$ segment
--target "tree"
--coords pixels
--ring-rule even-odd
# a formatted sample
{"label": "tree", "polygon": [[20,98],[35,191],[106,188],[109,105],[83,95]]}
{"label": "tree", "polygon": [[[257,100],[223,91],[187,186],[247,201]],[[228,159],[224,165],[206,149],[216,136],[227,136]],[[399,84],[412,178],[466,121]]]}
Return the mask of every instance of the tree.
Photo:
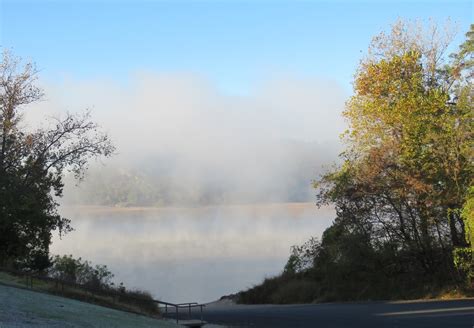
{"label": "tree", "polygon": [[90,261],[84,260],[81,258],[73,258],[72,255],[66,255],[60,256],[56,255],[53,260],[53,264],[49,270],[49,275],[53,278],[65,282],[79,284],[96,289],[106,289],[110,288],[114,285],[112,281],[114,274],[110,271],[106,265],[93,265]]}
{"label": "tree", "polygon": [[68,114],[62,118],[55,118],[48,128],[42,128],[29,132],[22,124],[22,114],[26,106],[40,101],[43,97],[43,91],[36,86],[38,71],[32,63],[24,63],[5,50],[0,67],[0,244],[0,265],[13,265],[41,269],[49,265],[49,248],[52,232],[57,229],[61,235],[71,230],[70,221],[57,212],[58,204],[54,198],[62,196],[64,174],[69,171],[74,174],[76,178],[81,179],[89,160],[101,156],[109,156],[114,152],[114,148],[108,136],[100,131],[98,125],[90,121],[90,112],[76,115]]}
{"label": "tree", "polygon": [[420,276],[431,277],[441,274],[456,276],[453,254],[455,249],[468,247],[470,241],[466,236],[466,225],[461,212],[473,180],[472,151],[473,130],[472,67],[469,61],[472,55],[472,26],[469,40],[461,46],[461,50],[448,61],[446,54],[450,39],[449,32],[444,39],[435,25],[425,34],[421,28],[400,21],[393,26],[390,34],[381,34],[374,39],[369,51],[369,56],[363,60],[356,74],[354,83],[355,95],[349,100],[344,114],[350,125],[345,137],[349,145],[343,155],[344,166],[324,176],[316,185],[320,190],[319,203],[335,203],[339,223],[351,232],[367,238],[361,239],[377,252],[390,249],[401,271],[419,272]]}
{"label": "tree", "polygon": [[344,137],[348,147],[341,155],[343,162],[322,176],[314,185],[317,190],[317,203],[321,205],[334,204],[336,217],[332,225],[324,231],[321,242],[311,241],[291,249],[291,254],[283,273],[279,276],[267,279],[259,285],[240,293],[240,301],[246,303],[269,303],[282,298],[278,295],[292,295],[292,302],[305,302],[309,299],[300,297],[302,285],[310,300],[351,300],[416,298],[434,295],[449,288],[470,285],[474,276],[473,248],[474,242],[473,132],[473,107],[472,68],[474,24],[457,54],[445,56],[451,34],[447,33],[444,39],[435,25],[426,34],[420,26],[398,21],[389,34],[382,33],[374,38],[367,57],[361,63],[354,80],[354,96],[348,101],[344,114],[350,125]]}

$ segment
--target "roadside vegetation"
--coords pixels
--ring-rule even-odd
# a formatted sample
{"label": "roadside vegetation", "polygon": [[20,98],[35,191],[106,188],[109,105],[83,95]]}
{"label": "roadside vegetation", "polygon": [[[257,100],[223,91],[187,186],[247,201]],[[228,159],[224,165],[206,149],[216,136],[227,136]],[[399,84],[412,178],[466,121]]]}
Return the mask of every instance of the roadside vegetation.
{"label": "roadside vegetation", "polygon": [[132,327],[136,328],[141,327],[178,327],[175,323],[164,320],[159,320],[145,316],[117,310],[66,298],[33,291],[5,286],[0,284],[0,321],[2,327],[43,327],[47,328],[52,327]]}
{"label": "roadside vegetation", "polygon": [[333,225],[327,229],[320,240],[313,238],[303,245],[294,247],[283,273],[239,294],[238,301],[242,303],[294,303],[320,301],[395,299],[406,299],[468,294],[472,292],[474,219],[473,204],[473,110],[474,24],[467,34],[467,38],[456,53],[450,55],[446,53],[452,37],[449,31],[433,25],[427,31],[418,25],[398,21],[388,34],[382,33],[374,38],[367,55],[361,62],[354,79],[354,96],[348,101],[344,115],[350,126],[343,138],[347,146],[341,156],[342,164],[315,181],[318,205],[333,205],[337,211]]}
{"label": "roadside vegetation", "polygon": [[121,283],[117,285],[112,281],[114,276],[105,265],[94,265],[90,262],[80,258],[76,259],[70,256],[55,256],[52,260],[52,266],[46,270],[41,272],[31,272],[8,270],[0,270],[0,284],[29,289],[46,293],[53,294],[75,299],[86,302],[130,312],[156,317],[160,315],[158,304],[153,301],[153,297],[146,291],[128,289]]}

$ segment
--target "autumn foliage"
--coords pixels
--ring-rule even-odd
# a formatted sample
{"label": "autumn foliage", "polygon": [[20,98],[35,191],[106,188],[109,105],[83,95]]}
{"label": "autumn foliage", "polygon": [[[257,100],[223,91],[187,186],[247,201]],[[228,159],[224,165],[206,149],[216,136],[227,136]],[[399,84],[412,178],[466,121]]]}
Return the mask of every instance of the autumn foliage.
{"label": "autumn foliage", "polygon": [[[318,205],[334,205],[337,215],[332,226],[325,231],[320,242],[302,245],[299,254],[292,254],[283,274],[241,294],[241,301],[248,303],[261,302],[280,302],[280,292],[296,281],[312,282],[312,293],[306,292],[303,300],[294,292],[289,302],[305,302],[319,300],[411,298],[430,295],[435,296],[442,290],[470,289],[473,272],[472,250],[473,230],[473,118],[472,57],[474,53],[473,25],[458,53],[446,55],[452,34],[434,25],[427,31],[416,25],[398,21],[387,35],[383,33],[374,38],[366,58],[362,60],[354,78],[354,96],[348,101],[344,114],[350,126],[343,137],[347,147],[342,156],[342,165],[329,172],[315,182]],[[311,254],[312,264],[300,270],[297,265],[302,258],[308,263],[307,254]],[[258,291],[265,291],[265,297]]]}

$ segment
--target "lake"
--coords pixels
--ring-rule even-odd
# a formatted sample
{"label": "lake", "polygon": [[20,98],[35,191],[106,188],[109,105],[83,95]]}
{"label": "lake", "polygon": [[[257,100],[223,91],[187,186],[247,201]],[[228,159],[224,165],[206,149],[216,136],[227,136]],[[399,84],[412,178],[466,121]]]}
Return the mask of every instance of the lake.
{"label": "lake", "polygon": [[171,302],[207,302],[215,300],[224,295],[237,292],[260,282],[266,277],[280,273],[288,259],[290,246],[303,243],[312,236],[320,237],[322,233],[331,223],[334,217],[334,210],[330,208],[318,208],[312,203],[292,203],[288,204],[220,206],[192,208],[116,208],[94,207],[61,207],[61,213],[71,219],[75,230],[62,238],[55,236],[51,248],[52,254],[68,254],[108,266],[115,275],[115,281],[124,283],[127,287],[149,290],[155,298]]}

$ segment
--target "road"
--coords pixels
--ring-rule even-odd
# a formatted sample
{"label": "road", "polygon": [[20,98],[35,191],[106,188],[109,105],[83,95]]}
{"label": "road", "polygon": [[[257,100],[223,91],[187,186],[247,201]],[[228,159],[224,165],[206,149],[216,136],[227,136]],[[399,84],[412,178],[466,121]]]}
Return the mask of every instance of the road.
{"label": "road", "polygon": [[457,327],[470,328],[474,327],[474,299],[469,300],[433,301],[399,302],[383,302],[308,304],[304,305],[231,305],[211,304],[206,308],[204,319],[210,323],[220,324],[230,327],[270,327],[274,328],[287,327],[338,327],[384,327],[417,328],[421,327],[440,328],[453,328]]}

